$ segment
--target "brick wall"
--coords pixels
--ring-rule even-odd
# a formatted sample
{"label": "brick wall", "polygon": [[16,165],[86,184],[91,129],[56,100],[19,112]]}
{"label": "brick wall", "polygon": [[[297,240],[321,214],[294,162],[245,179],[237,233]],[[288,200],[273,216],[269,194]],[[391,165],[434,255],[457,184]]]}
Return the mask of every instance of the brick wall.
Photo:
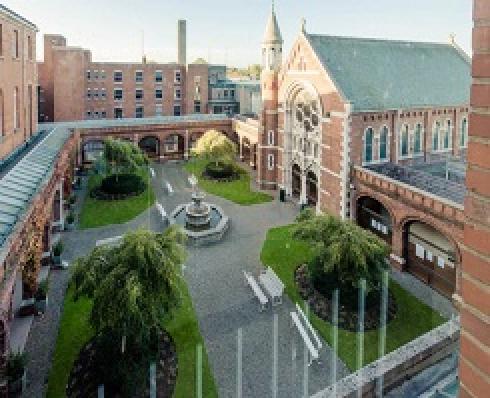
{"label": "brick wall", "polygon": [[461,310],[462,328],[462,339],[460,355],[460,397],[486,397],[490,390],[490,221],[490,149],[490,0],[474,0],[474,8],[473,49],[474,53],[472,73],[474,78],[471,93],[471,109],[469,129],[468,165],[467,178],[468,194],[465,205],[466,218],[464,236]]}

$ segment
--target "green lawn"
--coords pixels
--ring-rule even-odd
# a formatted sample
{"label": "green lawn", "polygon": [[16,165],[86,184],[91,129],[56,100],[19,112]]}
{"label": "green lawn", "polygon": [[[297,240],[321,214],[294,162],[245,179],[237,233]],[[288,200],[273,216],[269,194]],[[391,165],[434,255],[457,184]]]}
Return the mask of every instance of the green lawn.
{"label": "green lawn", "polygon": [[[92,336],[92,331],[88,323],[88,318],[91,307],[91,300],[84,299],[74,302],[71,290],[69,290],[65,299],[63,313],[52,366],[49,377],[47,394],[47,398],[59,398],[65,396],[65,389],[71,369],[80,349]],[[182,283],[183,302],[172,321],[165,325],[166,330],[171,334],[176,344],[178,359],[178,372],[176,388],[174,398],[185,398],[196,396],[195,390],[196,368],[196,344],[203,344],[192,303],[186,286]],[[207,359],[206,351],[203,345],[203,397],[212,398],[218,397],[214,380]]]}
{"label": "green lawn", "polygon": [[[396,317],[388,324],[386,340],[386,351],[390,352],[443,323],[445,319],[436,312],[406,291],[390,279],[390,289],[395,296],[398,309]],[[285,226],[269,230],[261,252],[261,260],[263,264],[272,268],[285,284],[285,290],[293,302],[302,302],[294,281],[294,272],[298,265],[304,264],[312,253],[306,243],[293,240],[291,234],[291,226]],[[338,338],[338,353],[341,358],[351,370],[356,370],[356,333],[339,329]],[[370,331],[365,333],[364,351],[364,365],[378,359],[378,341],[379,335],[377,331]],[[331,324],[320,319],[312,314],[312,323],[326,341],[330,343],[332,330]]]}
{"label": "green lawn", "polygon": [[[100,200],[90,197],[89,191],[100,183],[102,176],[98,175],[93,175],[89,177],[88,188],[79,219],[79,228],[83,229],[103,226],[107,225],[124,223],[131,220],[135,217],[154,204],[155,200],[155,195],[150,182],[147,186],[147,189],[141,194],[137,196],[122,200],[108,201]],[[149,175],[146,171],[143,176],[147,182],[149,179]]]}
{"label": "green lawn", "polygon": [[268,202],[272,200],[272,196],[264,193],[251,190],[250,177],[249,173],[241,168],[240,178],[234,181],[228,182],[219,182],[208,180],[201,177],[207,161],[193,159],[187,163],[184,167],[187,172],[195,174],[199,179],[199,186],[205,191],[214,195],[219,196],[241,205],[250,205]]}

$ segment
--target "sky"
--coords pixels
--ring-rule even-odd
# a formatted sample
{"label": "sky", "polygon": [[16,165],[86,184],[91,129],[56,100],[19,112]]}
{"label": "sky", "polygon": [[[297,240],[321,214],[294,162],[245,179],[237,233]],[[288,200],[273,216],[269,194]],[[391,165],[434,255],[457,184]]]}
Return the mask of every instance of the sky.
{"label": "sky", "polygon": [[[188,63],[200,57],[212,63],[220,63],[240,67],[260,62],[260,47],[271,5],[271,0],[62,0],[3,0],[2,4],[35,23],[39,28],[37,57],[42,60],[42,35],[46,33],[57,33],[66,36],[69,45],[84,47],[91,50],[93,61],[138,62],[144,52],[149,60],[160,62],[176,62],[177,19],[187,19]],[[311,33],[424,41],[447,42],[451,33],[455,34],[456,41],[469,55],[471,48],[471,28],[472,0],[275,0],[275,9],[285,44],[284,48],[287,52],[299,33],[302,16],[306,19],[306,30]]]}

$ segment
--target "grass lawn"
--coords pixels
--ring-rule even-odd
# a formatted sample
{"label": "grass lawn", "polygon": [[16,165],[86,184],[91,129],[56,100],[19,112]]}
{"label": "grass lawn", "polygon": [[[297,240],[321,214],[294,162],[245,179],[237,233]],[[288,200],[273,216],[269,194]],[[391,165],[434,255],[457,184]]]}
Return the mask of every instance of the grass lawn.
{"label": "grass lawn", "polygon": [[[90,197],[89,193],[91,189],[95,187],[100,183],[102,176],[98,175],[93,175],[89,177],[88,186],[88,190],[85,197],[79,219],[79,228],[83,229],[103,226],[113,224],[120,224],[129,221],[154,204],[155,200],[155,195],[150,182],[143,193],[137,196],[122,200],[108,201],[100,200]],[[143,176],[147,182],[150,177],[146,171]]]}
{"label": "grass lawn", "polygon": [[[390,352],[443,323],[445,319],[436,312],[406,291],[391,279],[390,281],[390,289],[395,296],[398,309],[396,317],[388,324],[386,340],[386,352]],[[261,252],[261,260],[263,264],[272,267],[285,285],[285,290],[293,302],[303,302],[297,290],[294,280],[294,273],[297,266],[307,261],[311,255],[311,251],[306,243],[293,240],[291,234],[291,226],[286,226],[269,230]],[[350,370],[356,370],[356,333],[339,329],[338,336],[338,355],[346,364]],[[370,331],[365,333],[364,348],[364,365],[378,359],[378,331]],[[331,325],[312,314],[311,319],[313,325],[320,333],[327,342],[331,343],[331,337],[332,329]]]}
{"label": "grass lawn", "polygon": [[[91,300],[85,299],[74,302],[71,290],[69,290],[65,299],[63,312],[53,361],[49,376],[47,398],[59,398],[65,396],[65,390],[72,367],[81,348],[92,336],[92,331],[88,323],[88,319],[91,308]],[[196,396],[195,390],[196,368],[196,344],[203,344],[197,321],[187,287],[182,284],[183,301],[174,318],[169,324],[165,325],[166,329],[172,336],[176,344],[178,359],[178,372],[176,388],[174,394],[174,398],[185,398]],[[213,377],[208,363],[206,351],[203,345],[203,372],[202,376],[203,384],[203,397],[212,398],[217,397],[217,392]]]}
{"label": "grass lawn", "polygon": [[240,205],[250,205],[268,202],[272,200],[272,196],[264,193],[251,190],[250,180],[250,176],[248,172],[242,169],[239,179],[229,182],[220,182],[208,180],[201,177],[207,161],[193,159],[187,163],[184,167],[187,172],[195,174],[199,179],[199,185],[202,189],[211,194],[222,197]]}

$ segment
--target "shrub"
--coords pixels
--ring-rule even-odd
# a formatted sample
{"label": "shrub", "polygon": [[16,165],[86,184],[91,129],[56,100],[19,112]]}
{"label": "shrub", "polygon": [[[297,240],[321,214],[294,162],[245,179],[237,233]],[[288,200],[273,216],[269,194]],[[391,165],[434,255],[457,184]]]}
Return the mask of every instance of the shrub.
{"label": "shrub", "polygon": [[38,300],[42,300],[46,299],[48,293],[49,287],[48,280],[43,280],[39,285],[35,294],[35,299]]}
{"label": "shrub", "polygon": [[219,162],[220,163],[209,162],[205,168],[204,175],[210,178],[215,179],[229,179],[237,176],[237,171],[233,164],[229,163]]}
{"label": "shrub", "polygon": [[75,220],[75,217],[73,213],[71,212],[70,212],[67,217],[66,220],[68,224],[73,224]]}
{"label": "shrub", "polygon": [[52,250],[53,252],[53,256],[57,257],[60,256],[63,251],[63,245],[61,241],[59,241],[54,245]]}
{"label": "shrub", "polygon": [[136,195],[142,193],[146,188],[146,184],[142,177],[138,175],[134,174],[122,174],[118,175],[111,175],[103,179],[99,188],[98,189],[102,194],[111,195]]}
{"label": "shrub", "polygon": [[25,368],[27,360],[26,358],[26,354],[20,352],[10,354],[7,360],[7,376],[10,381],[14,381],[19,379],[23,375]]}

